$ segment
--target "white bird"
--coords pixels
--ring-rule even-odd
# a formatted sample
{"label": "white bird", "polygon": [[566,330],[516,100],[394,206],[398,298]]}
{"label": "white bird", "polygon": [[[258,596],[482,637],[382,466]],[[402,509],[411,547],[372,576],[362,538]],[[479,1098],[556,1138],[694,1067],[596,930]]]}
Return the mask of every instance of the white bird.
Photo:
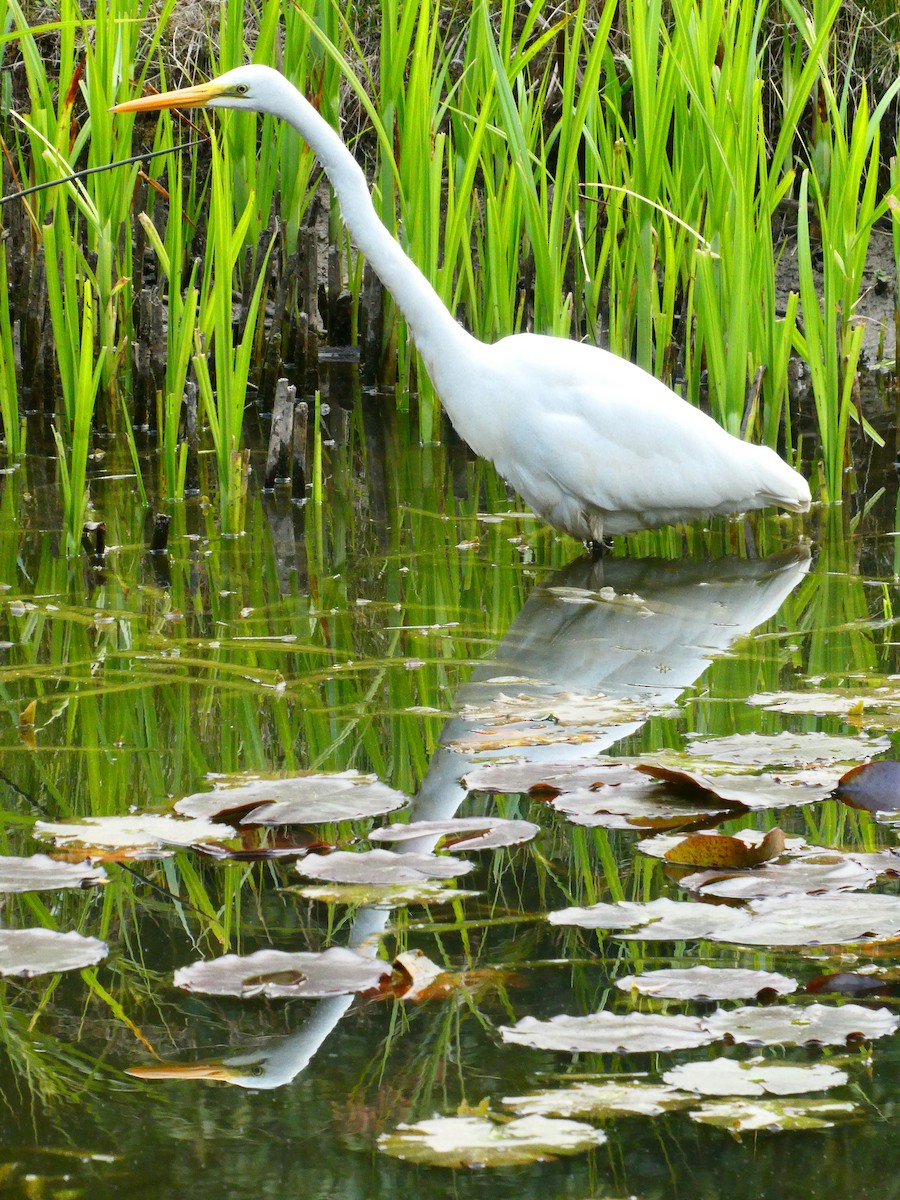
{"label": "white bird", "polygon": [[598,548],[604,536],[777,505],[800,513],[810,508],[809,484],[772,450],[739,440],[640,367],[595,346],[546,335],[514,334],[487,345],[460,327],[423,274],[384,226],[374,209],[365,175],[339,136],[289,81],[273,68],[257,65],[236,68],[207,83],[127,101],[112,108],[113,113],[207,106],[270,113],[288,122],[315,152],[333,186],[352,237],[402,311],[438,395],[457,433],[480,455],[488,459],[537,514],[554,527]]}

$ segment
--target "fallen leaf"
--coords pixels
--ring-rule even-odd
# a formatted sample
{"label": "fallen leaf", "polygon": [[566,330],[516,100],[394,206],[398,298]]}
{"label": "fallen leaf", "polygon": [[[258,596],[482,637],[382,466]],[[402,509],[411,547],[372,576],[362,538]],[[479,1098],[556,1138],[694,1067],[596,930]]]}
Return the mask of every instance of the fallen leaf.
{"label": "fallen leaf", "polygon": [[769,831],[759,843],[750,845],[738,838],[721,835],[688,835],[664,855],[668,863],[708,867],[754,867],[781,854],[785,846],[785,837],[781,828],[775,827]]}

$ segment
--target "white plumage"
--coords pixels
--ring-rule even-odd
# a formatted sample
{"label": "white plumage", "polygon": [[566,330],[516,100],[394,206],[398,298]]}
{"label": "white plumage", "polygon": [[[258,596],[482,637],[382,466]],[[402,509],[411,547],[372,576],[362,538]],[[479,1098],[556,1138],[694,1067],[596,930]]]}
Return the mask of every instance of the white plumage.
{"label": "white plumage", "polygon": [[279,72],[260,65],[232,70],[209,83],[125,102],[112,111],[140,111],[205,105],[272,113],[290,123],[315,151],[340,201],[343,217],[355,241],[404,314],[436,390],[456,430],[477,453],[488,459],[542,519],[580,540],[600,542],[602,537],[672,523],[778,505],[801,513],[810,507],[808,483],[772,451],[737,439],[645,371],[607,351],[567,339],[528,334],[511,335],[493,344],[482,343],[461,329],[429,283],[377,217],[362,170],[334,130]]}

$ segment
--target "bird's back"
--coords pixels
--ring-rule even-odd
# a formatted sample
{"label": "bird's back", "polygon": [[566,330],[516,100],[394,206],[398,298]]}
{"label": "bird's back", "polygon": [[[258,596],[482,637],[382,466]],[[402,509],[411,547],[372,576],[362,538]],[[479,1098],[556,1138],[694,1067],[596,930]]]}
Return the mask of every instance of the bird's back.
{"label": "bird's back", "polygon": [[697,518],[710,513],[734,513],[776,504],[803,512],[811,503],[807,483],[771,450],[736,439],[641,368],[596,347],[541,335],[516,335],[484,348],[485,358],[466,382],[467,401],[460,420],[452,397],[444,400],[458,430],[480,454],[491,459],[505,478],[544,520],[583,540]]}

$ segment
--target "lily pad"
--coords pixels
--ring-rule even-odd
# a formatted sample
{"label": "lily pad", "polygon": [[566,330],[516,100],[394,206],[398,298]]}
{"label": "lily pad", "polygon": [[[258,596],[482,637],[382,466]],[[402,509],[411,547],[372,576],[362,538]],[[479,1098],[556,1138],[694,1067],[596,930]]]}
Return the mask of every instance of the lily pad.
{"label": "lily pad", "polygon": [[798,984],[796,980],[778,973],[736,968],[715,968],[699,965],[683,969],[661,969],[618,979],[615,984],[620,990],[663,999],[708,1000],[740,999],[756,996],[763,992],[786,994],[796,991]]}
{"label": "lily pad", "polygon": [[558,1015],[546,1021],[526,1016],[514,1026],[502,1026],[500,1030],[503,1041],[543,1049],[575,1053],[619,1053],[672,1051],[694,1048],[716,1040],[700,1020],[688,1016],[633,1013],[621,1015],[603,1010],[584,1016]]}
{"label": "lily pad", "polygon": [[843,944],[862,941],[875,942],[900,937],[900,896],[858,893],[826,893],[815,896],[800,894],[751,901],[744,911],[741,923],[712,932],[709,936],[718,940],[750,945],[787,946]]}
{"label": "lily pad", "polygon": [[752,1101],[742,1100],[707,1102],[690,1112],[690,1118],[699,1123],[723,1128],[733,1133],[750,1132],[779,1132],[823,1129],[831,1127],[836,1119],[856,1116],[860,1111],[859,1107],[851,1102],[812,1098],[786,1101],[773,1099]]}
{"label": "lily pad", "polygon": [[[710,838],[717,839],[720,835],[712,831],[701,830],[689,835],[683,833],[661,833],[641,841],[636,847],[639,852],[652,857],[678,862],[676,858],[669,857],[688,836],[693,839]],[[751,851],[760,846],[766,835],[763,831],[745,828],[737,831],[730,837],[741,842]],[[801,853],[810,849],[804,839],[788,837],[784,840],[782,853],[789,854]]]}
{"label": "lily pad", "polygon": [[553,1160],[556,1156],[580,1154],[604,1143],[607,1135],[585,1123],[534,1116],[529,1116],[501,1122],[480,1116],[454,1116],[424,1120],[414,1124],[401,1124],[394,1132],[381,1135],[378,1140],[379,1149],[392,1156],[419,1164],[454,1168],[469,1167],[477,1168],[506,1167]]}
{"label": "lily pad", "polygon": [[680,879],[678,884],[684,889],[706,895],[738,900],[791,895],[797,893],[816,894],[826,892],[849,891],[870,888],[878,878],[875,872],[848,858],[836,854],[819,861],[799,859],[780,863],[770,863],[752,870],[733,872],[710,870],[693,873]]}
{"label": "lily pad", "polygon": [[777,735],[764,735],[756,733],[734,734],[724,737],[691,739],[685,747],[689,755],[716,763],[726,763],[758,768],[795,767],[856,762],[885,752],[890,746],[889,738],[883,736],[874,738],[861,735],[837,735],[814,732],[793,733],[785,731]]}
{"label": "lily pad", "polygon": [[861,719],[865,713],[867,724],[871,709],[892,708],[900,704],[900,692],[886,687],[878,687],[865,692],[840,691],[820,692],[816,690],[757,694],[749,697],[747,703],[762,707],[768,710],[794,714],[839,715]]}
{"label": "lily pad", "polygon": [[742,868],[755,867],[782,853],[785,847],[785,837],[783,831],[778,827],[771,829],[759,842],[749,843],[739,838],[720,834],[688,835],[664,855],[666,861],[674,864],[713,868],[730,867]]}
{"label": "lily pad", "polygon": [[648,715],[650,707],[634,700],[612,697],[600,692],[591,695],[578,692],[561,692],[550,695],[520,693],[514,696],[499,693],[483,705],[469,704],[463,706],[459,716],[468,723],[488,724],[493,727],[505,726],[523,722],[552,722],[558,726],[604,726],[641,720]]}
{"label": "lily pad", "polygon": [[405,884],[389,885],[367,884],[347,884],[335,883],[284,889],[309,899],[324,903],[351,906],[363,905],[386,908],[417,905],[443,905],[478,896],[478,892],[453,888],[442,882],[426,880]]}
{"label": "lily pad", "polygon": [[845,1072],[825,1063],[805,1064],[793,1064],[761,1059],[741,1062],[725,1058],[719,1058],[709,1061],[683,1064],[664,1073],[663,1080],[672,1087],[703,1095],[732,1096],[794,1095],[826,1090],[846,1083],[848,1078]]}
{"label": "lily pad", "polygon": [[725,935],[729,930],[741,928],[746,922],[745,914],[740,910],[717,906],[674,901],[664,897],[645,903],[636,902],[602,903],[587,907],[574,907],[549,913],[548,920],[555,925],[570,925],[614,931],[621,937],[651,940],[681,940],[687,938],[709,938],[715,935]]}
{"label": "lily pad", "polygon": [[217,777],[213,791],[186,796],[175,804],[175,811],[189,816],[208,817],[250,809],[241,819],[241,824],[321,824],[375,817],[402,807],[408,802],[404,795],[382,783],[374,776],[351,771],[331,774],[300,774],[287,777],[237,776]]}
{"label": "lily pad", "polygon": [[406,824],[393,824],[384,828],[372,830],[368,836],[370,841],[393,843],[424,838],[444,840],[445,848],[454,853],[476,850],[491,849],[522,844],[534,838],[540,831],[540,825],[524,820],[510,820],[494,817],[474,817],[435,821],[419,821]]}
{"label": "lily pad", "polygon": [[720,1009],[703,1020],[704,1026],[714,1038],[728,1038],[735,1042],[760,1045],[845,1045],[849,1038],[871,1040],[892,1034],[900,1027],[900,1018],[886,1008],[868,1008],[856,1005],[826,1006],[815,1003],[806,1007],[797,1006],[743,1007],[728,1011]]}
{"label": "lily pad", "polygon": [[590,787],[575,789],[568,788],[552,801],[552,806],[564,814],[573,824],[614,829],[675,829],[704,820],[723,819],[733,812],[733,806],[722,802],[713,792],[688,786],[674,786],[630,766],[614,764],[592,773],[593,782]]}
{"label": "lily pad", "polygon": [[450,879],[468,873],[473,867],[472,863],[430,854],[403,854],[385,850],[372,850],[359,852],[340,851],[324,856],[311,856],[296,864],[296,869],[303,877],[339,883],[389,885],[401,885],[433,879]]}
{"label": "lily pad", "polygon": [[106,883],[108,878],[103,868],[96,868],[80,863],[69,863],[57,861],[45,855],[37,854],[27,858],[9,857],[0,857],[0,892],[24,892],[36,890],[50,890],[60,888],[87,887]]}
{"label": "lily pad", "polygon": [[91,817],[65,822],[36,821],[33,834],[39,838],[52,841],[57,845],[148,852],[161,850],[169,846],[185,847],[196,843],[221,840],[225,836],[233,836],[234,830],[203,818],[191,818],[157,814],[135,814],[119,816]]}
{"label": "lily pad", "polygon": [[580,1082],[570,1087],[546,1090],[523,1096],[504,1097],[503,1104],[521,1115],[557,1116],[566,1118],[585,1117],[600,1119],[633,1116],[655,1116],[682,1109],[693,1103],[693,1096],[669,1086],[625,1077],[596,1083]]}
{"label": "lily pad", "polygon": [[64,933],[44,928],[33,928],[21,930],[0,930],[0,975],[15,975],[29,978],[37,975],[80,969],[96,964],[106,956],[108,949],[105,943],[93,937],[86,937],[74,931]]}
{"label": "lily pad", "polygon": [[320,953],[289,953],[271,949],[263,949],[247,956],[229,954],[210,961],[199,961],[175,971],[174,984],[188,991],[246,998],[264,996],[268,998],[323,998],[368,990],[378,986],[383,977],[390,974],[389,964],[341,947],[332,947]]}

